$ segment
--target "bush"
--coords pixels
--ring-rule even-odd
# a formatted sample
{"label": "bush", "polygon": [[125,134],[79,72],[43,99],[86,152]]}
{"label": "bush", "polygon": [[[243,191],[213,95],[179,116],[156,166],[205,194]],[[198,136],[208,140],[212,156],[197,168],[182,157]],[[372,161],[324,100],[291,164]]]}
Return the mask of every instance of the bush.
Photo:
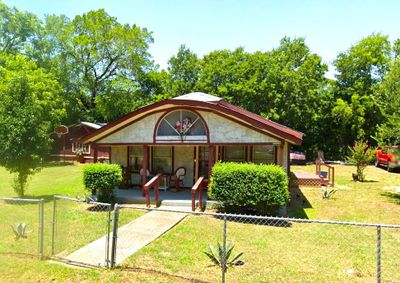
{"label": "bush", "polygon": [[99,200],[104,201],[112,201],[113,198],[112,191],[115,187],[119,185],[122,180],[122,170],[120,166],[116,164],[94,163],[96,164],[90,164],[85,166],[83,170],[83,181],[86,189],[91,191],[94,195],[98,190],[99,194]]}
{"label": "bush", "polygon": [[285,205],[289,202],[288,182],[288,178],[283,168],[275,165],[258,165],[250,163],[239,163],[229,162],[223,163],[219,162],[213,166],[209,189],[209,196],[214,199],[223,203],[225,209],[230,212],[242,212],[255,211],[262,214],[269,214],[277,209],[277,207]]}
{"label": "bush", "polygon": [[372,163],[375,158],[375,153],[377,152],[369,147],[367,142],[361,141],[356,141],[353,147],[349,147],[350,152],[350,156],[346,159],[350,162],[355,164],[357,169],[357,173],[353,173],[353,178],[355,181],[359,181],[363,182],[365,179],[364,171],[367,166]]}

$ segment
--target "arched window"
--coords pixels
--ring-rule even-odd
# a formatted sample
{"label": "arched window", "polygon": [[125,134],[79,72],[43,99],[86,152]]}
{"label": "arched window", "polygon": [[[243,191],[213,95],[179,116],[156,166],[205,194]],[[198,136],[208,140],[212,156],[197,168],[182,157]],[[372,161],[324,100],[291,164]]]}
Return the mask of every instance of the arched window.
{"label": "arched window", "polygon": [[207,131],[203,121],[198,114],[187,110],[177,110],[168,114],[162,118],[158,125],[156,136],[156,141],[161,142],[194,141],[199,142],[207,142]]}

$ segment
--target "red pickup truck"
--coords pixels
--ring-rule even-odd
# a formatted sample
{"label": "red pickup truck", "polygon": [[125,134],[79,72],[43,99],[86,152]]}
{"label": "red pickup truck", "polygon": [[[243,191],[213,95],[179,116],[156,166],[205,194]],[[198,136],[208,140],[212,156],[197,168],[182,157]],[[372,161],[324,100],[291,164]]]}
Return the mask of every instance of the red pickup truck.
{"label": "red pickup truck", "polygon": [[384,148],[378,147],[376,150],[376,157],[375,166],[377,166],[381,165],[386,166],[389,173],[392,169],[396,168],[400,168],[400,148],[397,146],[393,146],[391,147],[382,147]]}

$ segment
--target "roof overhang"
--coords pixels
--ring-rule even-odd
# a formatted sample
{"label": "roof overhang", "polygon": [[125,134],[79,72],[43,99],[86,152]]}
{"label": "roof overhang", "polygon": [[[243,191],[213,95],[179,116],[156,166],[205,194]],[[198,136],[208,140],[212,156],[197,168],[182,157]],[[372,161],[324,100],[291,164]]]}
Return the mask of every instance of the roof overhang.
{"label": "roof overhang", "polygon": [[85,143],[93,143],[151,114],[171,109],[171,108],[188,107],[192,107],[200,111],[210,111],[219,115],[228,117],[233,120],[242,123],[249,127],[265,133],[281,140],[284,140],[292,144],[299,145],[302,143],[303,133],[294,130],[264,118],[260,116],[228,103],[223,100],[212,102],[178,99],[167,99],[140,108],[123,116],[116,120],[85,136],[81,140]]}

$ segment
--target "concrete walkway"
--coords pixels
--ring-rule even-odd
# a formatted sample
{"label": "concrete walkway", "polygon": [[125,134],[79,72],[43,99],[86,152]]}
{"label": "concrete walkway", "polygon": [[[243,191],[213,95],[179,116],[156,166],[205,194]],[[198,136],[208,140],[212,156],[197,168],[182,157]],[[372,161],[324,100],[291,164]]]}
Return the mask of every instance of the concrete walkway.
{"label": "concrete walkway", "polygon": [[[119,264],[127,258],[165,233],[187,216],[185,212],[181,213],[160,211],[151,211],[118,229],[117,247],[116,254],[116,264]],[[107,241],[105,235],[74,252],[66,257],[65,260],[86,265],[95,266],[105,266],[106,250]],[[168,209],[179,210],[188,210],[191,208],[183,207],[168,207]],[[111,259],[111,247],[112,235],[110,232],[109,239],[110,252],[109,259]]]}

